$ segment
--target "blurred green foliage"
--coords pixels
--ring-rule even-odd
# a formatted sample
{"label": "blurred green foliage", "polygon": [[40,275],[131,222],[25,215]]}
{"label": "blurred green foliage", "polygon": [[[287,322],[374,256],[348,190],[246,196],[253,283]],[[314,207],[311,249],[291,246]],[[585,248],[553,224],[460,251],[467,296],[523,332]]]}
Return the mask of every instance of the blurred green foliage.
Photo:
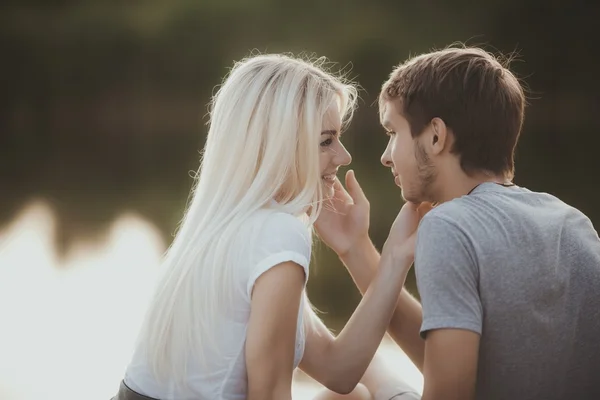
{"label": "blurred green foliage", "polygon": [[[192,181],[188,173],[197,167],[206,129],[206,103],[232,63],[254,52],[289,52],[328,57],[362,86],[360,108],[344,139],[354,158],[353,166],[372,203],[372,238],[380,246],[402,202],[389,174],[378,162],[387,140],[378,124],[376,100],[380,86],[394,66],[409,56],[461,41],[506,53],[516,51],[522,55],[512,68],[529,87],[530,104],[517,156],[517,183],[530,189],[553,193],[588,214],[596,224],[600,222],[597,148],[599,92],[598,62],[592,46],[597,38],[598,5],[576,1],[431,1],[355,0],[339,1],[228,0],[32,1],[4,1],[0,18],[1,84],[0,101],[0,223],[6,224],[27,201],[36,197],[49,201],[59,217],[57,248],[66,251],[73,238],[93,237],[123,211],[134,210],[158,225],[168,242],[183,211]],[[344,321],[360,297],[334,255],[320,247],[309,287],[311,298],[331,322]]]}

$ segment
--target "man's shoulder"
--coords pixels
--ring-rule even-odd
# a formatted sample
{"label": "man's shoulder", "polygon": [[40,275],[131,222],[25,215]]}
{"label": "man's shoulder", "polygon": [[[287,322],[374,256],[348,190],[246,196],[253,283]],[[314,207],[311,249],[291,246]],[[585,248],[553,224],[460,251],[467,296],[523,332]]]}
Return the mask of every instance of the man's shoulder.
{"label": "man's shoulder", "polygon": [[468,203],[463,197],[462,197],[437,205],[423,217],[423,221],[430,222],[430,223],[443,221],[446,225],[456,225],[460,227],[461,223],[473,216]]}
{"label": "man's shoulder", "polygon": [[[487,186],[481,190],[469,195],[464,195],[441,204],[428,213],[429,218],[437,220],[443,220],[451,224],[455,224],[466,229],[476,227],[480,228],[488,223],[508,222],[520,216],[527,217],[539,217],[544,218],[545,213],[551,214],[569,212],[581,213],[580,211],[567,204],[560,199],[548,193],[532,191],[521,187],[512,187],[506,188]],[[535,213],[530,212],[535,209]]]}
{"label": "man's shoulder", "polygon": [[467,207],[459,202],[453,201],[441,204],[435,207],[424,216],[421,221],[418,229],[417,242],[419,248],[434,246],[443,253],[443,248],[451,248],[459,243],[464,244],[470,240],[471,235],[471,225]]}
{"label": "man's shoulder", "polygon": [[511,217],[507,216],[518,214],[516,204],[508,204],[491,197],[485,198],[470,196],[463,196],[435,206],[431,211],[424,216],[419,227],[419,234],[427,236],[434,231],[440,234],[457,236],[457,239],[463,242],[476,240],[480,242],[485,242],[487,237],[492,239],[493,230],[500,224],[505,224]]}

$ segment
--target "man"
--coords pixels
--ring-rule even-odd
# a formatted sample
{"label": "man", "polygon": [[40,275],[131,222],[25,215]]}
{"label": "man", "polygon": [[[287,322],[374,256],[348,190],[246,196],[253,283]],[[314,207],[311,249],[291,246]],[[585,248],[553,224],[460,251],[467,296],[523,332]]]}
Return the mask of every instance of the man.
{"label": "man", "polygon": [[[415,253],[415,269],[422,307],[406,292],[402,294],[388,331],[424,374],[423,400],[440,399],[600,399],[600,240],[589,219],[579,211],[548,194],[533,192],[513,184],[514,152],[523,123],[525,99],[522,87],[514,75],[490,54],[478,48],[450,48],[412,58],[395,69],[383,87],[379,101],[381,121],[390,138],[381,163],[390,168],[407,204],[438,203],[420,222]],[[358,240],[344,252],[338,253],[361,290],[365,291],[378,261],[377,252],[369,242]],[[354,176],[347,177],[348,190],[354,201],[363,195]],[[347,215],[360,212],[349,207]]]}

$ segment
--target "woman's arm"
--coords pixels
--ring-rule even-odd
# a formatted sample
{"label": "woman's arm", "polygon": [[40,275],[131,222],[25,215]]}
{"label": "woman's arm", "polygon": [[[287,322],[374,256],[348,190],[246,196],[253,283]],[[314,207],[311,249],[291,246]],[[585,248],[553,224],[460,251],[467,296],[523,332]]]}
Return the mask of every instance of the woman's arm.
{"label": "woman's arm", "polygon": [[256,281],[252,292],[250,316],[247,331],[245,351],[248,380],[248,400],[290,400],[293,369],[298,312],[305,281],[304,269],[298,264],[291,262],[284,262],[263,273]]}
{"label": "woman's arm", "polygon": [[310,374],[331,390],[343,394],[350,393],[363,376],[375,354],[383,338],[389,323],[409,268],[412,262],[409,256],[405,256],[400,252],[389,252],[389,255],[381,258],[381,264],[371,284],[353,315],[337,337],[323,345],[322,341],[316,350],[312,348],[314,341],[307,342],[307,348],[303,362],[303,367],[309,370]]}
{"label": "woman's arm", "polygon": [[[418,301],[405,289],[403,289],[392,317],[388,331],[394,340],[408,356],[422,373],[423,369],[425,342],[420,336],[420,329],[422,322],[422,308]],[[355,247],[347,253],[339,257],[349,271],[356,285],[362,294],[366,292],[376,272],[380,259],[380,255],[370,240],[366,240],[363,244]]]}
{"label": "woman's arm", "polygon": [[[368,236],[370,204],[352,171],[346,174],[347,191],[338,180],[335,184],[335,194],[325,205],[315,225],[322,240],[338,254],[352,276],[361,293],[365,294],[379,268],[380,256]],[[421,306],[406,290],[402,290],[390,324],[389,330],[392,337],[403,349],[417,367],[422,370],[424,355],[424,342],[419,335],[422,316]],[[404,248],[412,259],[414,255],[414,243],[416,239],[416,231],[422,216],[432,208],[428,203],[419,205],[405,203],[392,226],[386,245]]]}
{"label": "woman's arm", "polygon": [[[324,357],[335,340],[334,336],[325,325],[315,314],[309,307],[307,307],[304,316],[307,329],[306,342],[304,354],[303,358],[300,364],[300,368],[307,374],[330,390],[339,393],[340,389],[334,381],[328,381],[329,378],[334,375],[329,369]],[[387,368],[380,356],[376,353],[374,357],[360,381],[369,391],[373,395],[382,389],[382,387],[392,386],[397,383],[398,384],[406,385],[398,376]]]}

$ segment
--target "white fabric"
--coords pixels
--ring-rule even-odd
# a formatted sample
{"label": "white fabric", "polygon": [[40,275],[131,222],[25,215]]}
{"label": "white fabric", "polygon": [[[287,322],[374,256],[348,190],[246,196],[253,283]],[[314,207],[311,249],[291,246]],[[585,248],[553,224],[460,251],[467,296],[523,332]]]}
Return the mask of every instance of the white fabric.
{"label": "white fabric", "polygon": [[[311,234],[305,223],[295,216],[271,210],[260,210],[243,228],[236,250],[241,251],[238,264],[234,273],[234,283],[236,287],[232,289],[234,307],[233,312],[223,311],[219,320],[214,322],[216,347],[204,349],[208,368],[202,371],[197,361],[192,360],[189,365],[186,380],[188,387],[185,391],[176,389],[174,384],[161,384],[154,379],[140,351],[140,343],[126,372],[125,383],[133,390],[144,395],[163,400],[240,400],[246,398],[247,386],[247,379],[244,348],[250,311],[250,300],[254,283],[259,276],[272,267],[283,262],[292,261],[302,266],[308,279],[311,250]],[[298,366],[304,351],[303,310],[305,306],[305,300],[303,295],[298,314],[294,367]],[[252,245],[245,245],[248,241]]]}

